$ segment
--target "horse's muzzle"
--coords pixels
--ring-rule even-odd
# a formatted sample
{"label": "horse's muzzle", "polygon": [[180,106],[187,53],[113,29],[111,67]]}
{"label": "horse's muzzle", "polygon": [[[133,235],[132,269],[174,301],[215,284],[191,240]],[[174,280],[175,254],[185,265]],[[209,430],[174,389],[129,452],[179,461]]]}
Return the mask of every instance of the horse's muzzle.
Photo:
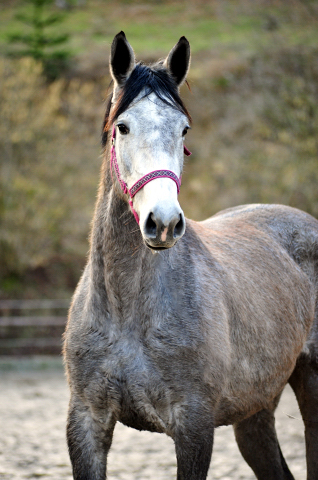
{"label": "horse's muzzle", "polygon": [[146,245],[153,250],[160,250],[173,247],[178,240],[182,237],[185,231],[185,219],[182,211],[181,210],[171,215],[160,215],[154,212],[150,212],[142,228],[142,234]]}

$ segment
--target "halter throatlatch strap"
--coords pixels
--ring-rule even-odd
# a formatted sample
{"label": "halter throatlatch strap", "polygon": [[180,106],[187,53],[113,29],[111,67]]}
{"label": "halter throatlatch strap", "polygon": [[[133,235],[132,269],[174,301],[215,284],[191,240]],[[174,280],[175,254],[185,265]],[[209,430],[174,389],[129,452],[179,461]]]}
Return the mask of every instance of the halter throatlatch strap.
{"label": "halter throatlatch strap", "polygon": [[[177,187],[177,191],[179,195],[181,184],[181,176],[180,178],[173,172],[169,170],[156,170],[149,173],[142,177],[129,189],[126,183],[121,177],[117,160],[114,141],[116,134],[115,125],[113,125],[112,134],[112,142],[111,151],[110,168],[112,173],[113,167],[122,190],[124,194],[129,194],[130,197],[129,202],[132,212],[138,224],[139,224],[139,218],[137,213],[134,209],[132,200],[138,191],[143,188],[146,184],[155,179],[160,178],[169,178],[175,182]],[[184,154],[190,157],[191,153],[184,145]]]}

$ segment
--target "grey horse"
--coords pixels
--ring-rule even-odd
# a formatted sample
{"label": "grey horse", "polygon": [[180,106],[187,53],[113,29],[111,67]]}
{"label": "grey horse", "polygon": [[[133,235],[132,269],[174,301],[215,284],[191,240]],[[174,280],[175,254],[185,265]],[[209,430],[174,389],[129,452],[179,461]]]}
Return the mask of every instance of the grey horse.
{"label": "grey horse", "polygon": [[101,480],[106,478],[106,461],[116,421],[137,429],[165,433],[175,441],[178,480],[206,480],[212,452],[214,429],[222,425],[233,425],[237,442],[243,456],[260,480],[289,480],[294,479],[281,453],[274,426],[274,413],[285,385],[289,382],[296,395],[305,426],[308,480],[318,480],[318,356],[317,333],[318,222],[310,215],[293,208],[277,205],[249,205],[226,210],[203,222],[186,220],[178,201],[185,147],[184,138],[191,125],[191,118],[179,95],[179,86],[185,81],[190,61],[190,47],[185,37],[181,38],[165,60],[150,66],[135,62],[134,52],[122,31],[114,39],[111,50],[110,68],[115,88],[106,111],[103,129],[104,155],[99,191],[92,227],[88,261],[73,298],[64,339],[64,359],[71,393],[67,426],[68,446],[75,480]]}

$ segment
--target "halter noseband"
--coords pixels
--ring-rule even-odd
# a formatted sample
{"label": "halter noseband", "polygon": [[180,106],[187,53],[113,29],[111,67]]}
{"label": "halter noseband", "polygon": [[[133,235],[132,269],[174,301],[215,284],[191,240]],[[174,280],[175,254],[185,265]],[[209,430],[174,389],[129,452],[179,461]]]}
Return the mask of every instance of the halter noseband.
{"label": "halter noseband", "polygon": [[[112,134],[112,140],[110,165],[111,173],[114,166],[118,181],[124,194],[129,194],[130,197],[129,202],[132,212],[138,224],[139,224],[139,219],[138,215],[133,206],[133,198],[139,190],[143,188],[146,184],[153,180],[157,178],[169,178],[175,182],[177,187],[177,191],[179,195],[181,184],[181,176],[179,179],[175,173],[169,170],[156,170],[149,173],[140,178],[129,190],[128,187],[124,180],[121,177],[117,160],[115,148],[115,142],[116,132],[115,125],[113,125]],[[184,145],[184,154],[190,157],[191,153]]]}

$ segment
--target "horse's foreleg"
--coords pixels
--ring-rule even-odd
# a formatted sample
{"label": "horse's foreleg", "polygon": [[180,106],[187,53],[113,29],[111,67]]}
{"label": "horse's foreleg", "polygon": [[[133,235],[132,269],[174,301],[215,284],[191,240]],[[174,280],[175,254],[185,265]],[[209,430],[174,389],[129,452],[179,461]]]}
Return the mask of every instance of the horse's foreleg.
{"label": "horse's foreleg", "polygon": [[276,434],[275,425],[274,412],[270,410],[262,410],[256,414],[234,425],[234,429],[236,440],[242,455],[254,472],[258,480],[292,480],[294,478],[289,470],[281,451]]}
{"label": "horse's foreleg", "polygon": [[177,460],[177,480],[206,480],[212,453],[214,429],[212,420],[212,416],[207,419],[196,412],[194,415],[188,414],[186,425],[179,426],[176,428],[174,437]]}
{"label": "horse's foreleg", "polygon": [[74,480],[105,480],[106,476],[106,459],[112,440],[112,436],[115,423],[112,419],[107,419],[104,415],[101,419],[94,415],[89,407],[84,405],[78,400],[72,399],[70,403],[67,426],[67,440],[69,452],[73,470],[73,474]]}
{"label": "horse's foreleg", "polygon": [[299,360],[295,369],[289,381],[296,395],[300,410],[305,426],[306,455],[307,465],[307,480],[318,480],[318,458],[317,454],[318,450],[318,366],[317,355],[313,354],[311,359],[304,357]]}

